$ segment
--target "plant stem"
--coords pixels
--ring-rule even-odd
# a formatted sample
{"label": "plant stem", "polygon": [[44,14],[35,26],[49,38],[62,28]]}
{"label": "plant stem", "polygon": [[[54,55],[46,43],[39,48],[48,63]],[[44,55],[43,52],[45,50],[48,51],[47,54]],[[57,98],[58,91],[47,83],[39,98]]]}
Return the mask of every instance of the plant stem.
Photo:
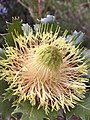
{"label": "plant stem", "polygon": [[42,16],[42,0],[38,0],[38,13],[40,19]]}

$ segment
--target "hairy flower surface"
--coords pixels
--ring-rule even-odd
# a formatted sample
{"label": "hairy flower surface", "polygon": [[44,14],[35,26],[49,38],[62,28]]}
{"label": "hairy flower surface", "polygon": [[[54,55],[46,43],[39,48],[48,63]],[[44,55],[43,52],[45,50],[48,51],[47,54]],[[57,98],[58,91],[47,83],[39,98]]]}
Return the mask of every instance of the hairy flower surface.
{"label": "hairy flower surface", "polygon": [[52,27],[50,28],[46,27],[48,28],[39,29],[34,35],[31,31],[28,35],[24,36],[20,36],[22,35],[15,37],[13,36],[15,44],[15,47],[11,47],[9,46],[5,48],[5,53],[7,57],[7,59],[0,60],[1,68],[1,79],[5,79],[9,84],[9,88],[13,90],[15,95],[19,96],[18,97],[18,102],[22,101],[23,100],[29,100],[32,105],[35,105],[37,102],[39,105],[39,107],[43,107],[46,113],[48,113],[49,109],[55,110],[59,110],[61,106],[65,111],[66,107],[69,111],[69,107],[73,108],[77,101],[82,101],[80,100],[84,98],[85,90],[86,92],[86,87],[85,82],[89,81],[84,77],[87,75],[87,67],[86,62],[84,57],[82,57],[82,50],[79,50],[79,48],[74,46],[72,41],[68,43],[66,40],[65,35],[61,36],[59,36],[60,29],[57,27],[56,31],[52,33]]}

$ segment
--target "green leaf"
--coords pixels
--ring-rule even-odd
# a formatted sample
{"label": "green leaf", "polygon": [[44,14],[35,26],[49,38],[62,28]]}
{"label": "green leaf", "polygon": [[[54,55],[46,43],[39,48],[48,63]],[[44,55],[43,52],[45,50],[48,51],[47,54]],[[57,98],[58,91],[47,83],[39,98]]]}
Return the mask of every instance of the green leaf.
{"label": "green leaf", "polygon": [[23,34],[23,32],[21,28],[22,24],[22,20],[21,22],[18,18],[12,18],[12,23],[7,22],[7,24],[8,30],[7,28],[8,33],[12,33],[10,32],[14,33],[16,29],[17,32],[18,31],[19,34]]}
{"label": "green leaf", "polygon": [[75,115],[78,116],[83,120],[89,120],[90,116],[90,91],[86,93],[86,97],[82,103],[80,103],[73,109],[69,112],[67,112],[67,118],[70,118],[71,115]]}
{"label": "green leaf", "polygon": [[3,80],[0,80],[0,96],[2,96],[2,95],[5,91],[5,90],[8,86],[7,82]]}
{"label": "green leaf", "polygon": [[14,46],[14,43],[13,38],[11,34],[12,33],[4,33],[6,34],[1,34],[3,37],[6,43],[10,46]]}
{"label": "green leaf", "polygon": [[23,30],[21,29],[22,23],[22,21],[18,20],[20,19],[14,18],[16,19],[12,18],[12,23],[8,23],[7,21],[7,33],[3,34],[0,35],[3,36],[4,39],[6,43],[10,46],[14,46],[14,41],[12,36],[13,35],[11,34],[16,35],[16,31],[17,32],[19,36],[20,34],[23,35]]}
{"label": "green leaf", "polygon": [[6,58],[5,53],[3,52],[5,52],[1,47],[0,50],[0,59]]}
{"label": "green leaf", "polygon": [[10,101],[3,101],[3,99],[4,98],[0,97],[0,112],[2,116],[2,119],[5,120],[9,120],[11,116],[12,111],[13,113],[14,108],[12,108],[11,103]]}
{"label": "green leaf", "polygon": [[36,108],[38,108],[36,104],[36,106],[31,106],[30,102],[28,101],[27,101],[25,102],[19,103],[21,104],[17,107],[16,108],[13,113],[13,114],[22,113],[22,116],[20,120],[45,120],[43,119],[48,120],[56,120],[58,112],[52,112],[48,115],[47,116],[42,108],[38,109]]}
{"label": "green leaf", "polygon": [[59,115],[58,111],[52,111],[54,112],[50,112],[48,115],[49,120],[57,120],[58,115]]}
{"label": "green leaf", "polygon": [[4,98],[4,100],[10,100],[8,101],[13,100],[14,101],[15,100],[15,96],[13,96],[13,90],[7,88],[6,90],[5,88],[5,93],[3,94]]}
{"label": "green leaf", "polygon": [[14,114],[19,112],[23,114],[20,120],[44,120],[42,119],[47,117],[46,116],[43,110],[41,109],[37,110],[37,106],[32,107],[29,101],[24,102],[20,103],[21,104],[17,107],[16,108],[13,113]]}

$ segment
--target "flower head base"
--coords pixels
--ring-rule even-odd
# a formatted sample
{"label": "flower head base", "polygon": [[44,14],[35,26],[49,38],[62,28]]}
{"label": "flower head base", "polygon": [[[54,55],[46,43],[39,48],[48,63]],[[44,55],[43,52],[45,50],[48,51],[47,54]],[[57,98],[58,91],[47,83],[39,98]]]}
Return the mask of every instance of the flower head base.
{"label": "flower head base", "polygon": [[81,56],[83,50],[79,50],[78,47],[73,46],[73,42],[67,42],[64,36],[60,36],[58,35],[59,31],[59,28],[56,29],[56,32],[52,33],[52,26],[51,29],[50,29],[46,31],[46,29],[36,31],[36,33],[34,36],[32,32],[25,36],[20,36],[14,37],[15,45],[15,47],[7,47],[6,49],[6,53],[7,59],[2,60],[0,61],[2,65],[1,76],[6,79],[10,85],[9,87],[14,90],[14,95],[18,95],[18,103],[22,100],[30,100],[31,105],[39,104],[39,107],[43,107],[46,113],[47,113],[49,109],[55,110],[59,110],[60,106],[65,110],[66,107],[69,111],[69,107],[73,108],[75,104],[79,101],[84,98],[85,90],[86,92],[86,87],[85,82],[87,82],[87,78],[85,78],[85,75],[87,75],[87,66],[85,60],[85,58]]}

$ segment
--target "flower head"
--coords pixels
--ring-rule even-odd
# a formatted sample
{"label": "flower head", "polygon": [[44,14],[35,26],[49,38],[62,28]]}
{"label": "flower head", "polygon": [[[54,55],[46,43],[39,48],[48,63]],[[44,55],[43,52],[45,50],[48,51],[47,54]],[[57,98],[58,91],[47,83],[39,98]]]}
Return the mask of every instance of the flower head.
{"label": "flower head", "polygon": [[59,36],[60,29],[57,27],[56,31],[52,33],[52,26],[51,28],[45,27],[45,29],[38,29],[34,35],[31,31],[28,35],[14,37],[15,47],[11,47],[9,46],[5,49],[7,58],[0,61],[1,65],[2,65],[1,74],[1,78],[5,78],[8,82],[10,86],[9,87],[11,90],[12,88],[14,92],[15,93],[13,94],[18,96],[18,102],[22,101],[23,100],[29,100],[32,105],[35,105],[37,102],[39,105],[39,107],[43,107],[46,113],[47,113],[49,109],[55,110],[59,110],[60,106],[65,110],[66,107],[69,111],[69,107],[73,108],[75,104],[79,101],[84,98],[85,90],[86,92],[86,87],[85,82],[87,82],[87,78],[85,78],[85,75],[87,75],[87,65],[85,59],[85,57],[82,57],[82,50],[79,50],[79,48],[74,46],[72,41],[68,43],[66,40],[65,36]]}

